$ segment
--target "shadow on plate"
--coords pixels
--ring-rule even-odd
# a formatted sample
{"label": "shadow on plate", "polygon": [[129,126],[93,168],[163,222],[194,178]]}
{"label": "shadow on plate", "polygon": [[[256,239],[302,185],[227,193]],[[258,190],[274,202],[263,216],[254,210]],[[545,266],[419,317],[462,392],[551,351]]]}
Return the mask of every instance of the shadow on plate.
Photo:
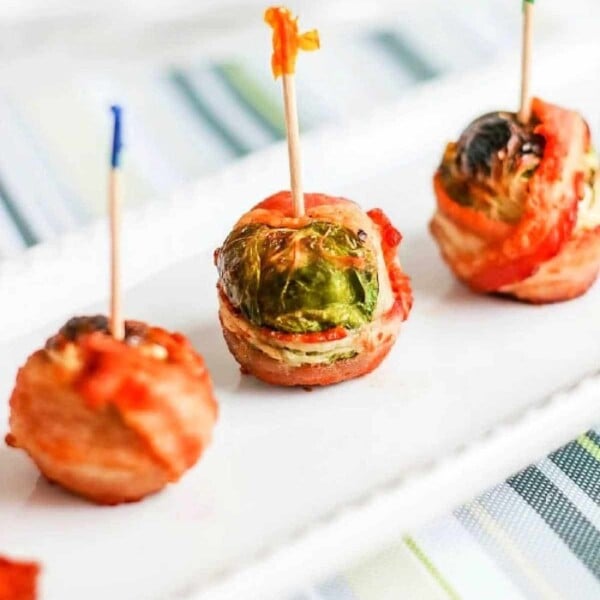
{"label": "shadow on plate", "polygon": [[406,239],[400,249],[400,257],[403,268],[410,277],[416,304],[420,309],[424,306],[420,305],[421,300],[430,305],[430,310],[442,305],[446,307],[450,304],[463,303],[470,294],[469,290],[454,278],[441,256],[438,247],[425,229],[421,234]]}
{"label": "shadow on plate", "polygon": [[57,486],[52,485],[42,476],[34,465],[22,450],[0,447],[0,471],[2,475],[2,485],[0,485],[0,503],[16,507],[24,505],[56,506],[72,504],[77,501],[74,497],[64,492]]}
{"label": "shadow on plate", "polygon": [[185,331],[187,335],[195,348],[204,358],[209,369],[218,394],[219,387],[234,391],[236,395],[259,396],[261,400],[280,399],[283,391],[290,393],[308,394],[304,388],[285,388],[267,384],[250,375],[245,375],[240,372],[240,368],[238,364],[229,352],[223,337],[220,325],[216,316],[214,322],[206,321]]}
{"label": "shadow on plate", "polygon": [[92,505],[87,501],[63,488],[59,485],[51,482],[42,475],[39,475],[31,492],[27,500],[27,505],[31,507],[41,507],[50,508],[65,507],[70,510],[77,505],[84,507]]}
{"label": "shadow on plate", "polygon": [[215,314],[214,321],[205,321],[185,331],[187,335],[196,350],[203,356],[210,371],[215,387],[225,387],[229,388],[235,386],[241,375],[239,371],[238,365],[228,351],[217,316]]}

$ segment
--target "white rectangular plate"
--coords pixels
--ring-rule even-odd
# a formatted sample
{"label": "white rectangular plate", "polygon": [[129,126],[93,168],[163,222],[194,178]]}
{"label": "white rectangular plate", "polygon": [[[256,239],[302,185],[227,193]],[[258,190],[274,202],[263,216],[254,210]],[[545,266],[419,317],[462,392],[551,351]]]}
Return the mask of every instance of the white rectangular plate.
{"label": "white rectangular plate", "polygon": [[[310,135],[304,143],[308,189],[350,196],[367,208],[382,206],[405,235],[400,258],[414,282],[415,307],[390,357],[376,372],[359,380],[311,392],[273,388],[241,375],[225,347],[218,323],[212,253],[240,213],[270,193],[286,186],[285,152],[281,146],[194,186],[166,204],[127,216],[125,246],[126,314],[186,333],[207,360],[222,408],[214,442],[202,461],[180,483],[138,504],[112,508],[94,507],[47,484],[22,453],[0,447],[0,554],[31,557],[43,563],[43,600],[122,600],[267,598],[346,563],[443,510],[447,510],[579,433],[600,416],[597,401],[600,383],[592,374],[600,363],[600,288],[571,303],[539,308],[471,294],[452,279],[426,229],[434,205],[429,181],[446,141],[456,136],[468,120],[484,110],[511,107],[516,96],[516,58],[476,76],[429,85],[394,107],[379,112],[354,125]],[[17,368],[69,315],[104,311],[107,279],[105,225],[100,225],[55,244],[37,248],[20,259],[0,266],[0,396],[9,397]],[[594,121],[600,101],[599,82],[591,77],[600,65],[599,49],[570,44],[538,61],[535,87],[548,99],[581,109]],[[0,407],[0,429],[4,430],[8,411],[5,402]]]}

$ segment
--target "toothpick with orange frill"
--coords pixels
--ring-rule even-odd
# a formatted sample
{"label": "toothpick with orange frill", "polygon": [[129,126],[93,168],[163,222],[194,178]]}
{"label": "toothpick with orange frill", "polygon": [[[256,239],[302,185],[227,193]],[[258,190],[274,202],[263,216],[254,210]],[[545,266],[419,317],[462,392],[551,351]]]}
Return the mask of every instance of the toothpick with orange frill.
{"label": "toothpick with orange frill", "polygon": [[297,20],[287,8],[281,7],[270,7],[265,11],[264,20],[273,30],[273,43],[272,70],[275,78],[282,77],[290,175],[291,189],[295,216],[303,216],[305,212],[303,189],[298,116],[294,76],[296,59],[299,50],[311,51],[319,48],[319,38],[318,33],[315,29],[299,35]]}

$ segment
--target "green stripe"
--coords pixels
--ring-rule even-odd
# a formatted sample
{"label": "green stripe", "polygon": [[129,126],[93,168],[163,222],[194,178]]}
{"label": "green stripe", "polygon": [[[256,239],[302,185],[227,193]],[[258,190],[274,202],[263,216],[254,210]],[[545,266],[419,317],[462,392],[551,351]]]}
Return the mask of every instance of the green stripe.
{"label": "green stripe", "polygon": [[600,578],[600,533],[540,470],[534,466],[530,466],[522,472],[511,478],[507,482],[542,518],[568,547],[573,553],[592,573],[595,577]]}
{"label": "green stripe", "polygon": [[443,589],[451,600],[460,600],[460,596],[458,594],[422,549],[411,536],[406,536],[402,539],[408,548],[423,565],[428,572],[442,589]]}
{"label": "green stripe", "polygon": [[222,80],[229,90],[247,110],[255,120],[269,132],[274,139],[281,139],[285,137],[285,124],[282,109],[248,73],[239,63],[224,63],[214,67],[214,72]]}
{"label": "green stripe", "polygon": [[596,444],[596,446],[600,448],[600,435],[592,430],[588,431],[586,435],[590,440]]}
{"label": "green stripe", "polygon": [[203,99],[198,91],[191,83],[188,78],[181,70],[173,69],[170,74],[169,78],[191,107],[203,120],[223,141],[237,156],[242,156],[249,153],[252,150],[232,132],[218,117],[211,109]]}
{"label": "green stripe", "polygon": [[600,445],[596,444],[591,438],[586,435],[582,435],[577,439],[577,443],[589,453],[596,461],[600,461]]}
{"label": "green stripe", "polygon": [[440,73],[439,69],[430,63],[421,55],[415,51],[398,32],[388,30],[375,33],[373,38],[388,54],[409,71],[416,81],[428,80],[437,77]]}
{"label": "green stripe", "polygon": [[598,462],[598,458],[594,458],[585,448],[580,442],[572,442],[563,448],[551,454],[549,458],[553,462],[576,484],[595,502],[600,503],[600,465]]}

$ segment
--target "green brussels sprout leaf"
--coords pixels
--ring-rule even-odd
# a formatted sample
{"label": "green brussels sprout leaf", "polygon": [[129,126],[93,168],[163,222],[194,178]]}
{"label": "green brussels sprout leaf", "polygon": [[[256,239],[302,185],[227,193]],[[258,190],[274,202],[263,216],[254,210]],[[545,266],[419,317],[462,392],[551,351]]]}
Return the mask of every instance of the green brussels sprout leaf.
{"label": "green brussels sprout leaf", "polygon": [[273,228],[263,224],[251,224],[233,231],[225,241],[220,251],[217,264],[223,289],[232,304],[253,324],[289,333],[319,332],[338,326],[355,329],[371,321],[377,302],[379,288],[376,257],[370,246],[360,239],[358,235],[348,229],[334,224],[318,221],[300,229]]}

